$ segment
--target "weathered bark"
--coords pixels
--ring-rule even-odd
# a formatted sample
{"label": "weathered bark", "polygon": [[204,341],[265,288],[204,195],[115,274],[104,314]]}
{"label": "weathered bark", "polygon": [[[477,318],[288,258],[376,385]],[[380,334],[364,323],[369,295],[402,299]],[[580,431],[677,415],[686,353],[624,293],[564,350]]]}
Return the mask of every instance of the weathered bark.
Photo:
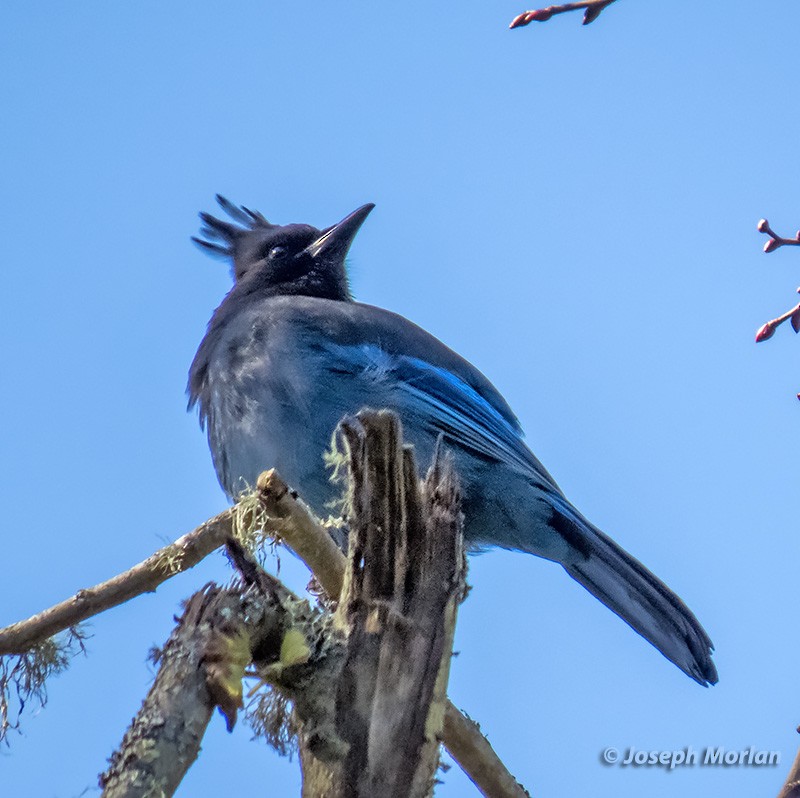
{"label": "weathered bark", "polygon": [[290,698],[310,740],[309,747],[321,761],[341,761],[348,750],[335,729],[335,695],[344,660],[342,636],[330,616],[296,596],[272,576],[264,572],[234,537],[226,540],[227,552],[242,578],[242,584],[223,589],[211,584],[193,595],[159,659],[160,668],[152,688],[100,781],[105,798],[169,798],[200,751],[200,743],[214,707],[221,709],[230,732],[243,701],[242,678],[251,662],[264,681]]}
{"label": "weathered bark", "polygon": [[393,413],[363,411],[357,417],[345,420],[340,428],[348,453],[350,472],[348,501],[350,534],[345,583],[337,613],[338,622],[348,631],[344,666],[337,690],[336,729],[349,747],[344,761],[323,767],[308,750],[303,750],[304,796],[349,797],[423,798],[431,793],[438,760],[438,747],[443,724],[446,681],[457,604],[463,594],[464,563],[460,501],[456,479],[448,459],[439,456],[420,489],[412,449],[402,447],[400,422]]}
{"label": "weathered bark", "polygon": [[256,483],[259,498],[278,539],[292,550],[308,567],[329,598],[336,600],[341,595],[346,565],[346,558],[329,533],[314,516],[294,491],[290,489],[274,468],[260,474]]}
{"label": "weathered bark", "polygon": [[201,741],[215,704],[210,691],[203,663],[203,657],[224,614],[237,614],[242,598],[235,593],[211,587],[194,595],[188,603],[184,614],[161,654],[161,666],[154,684],[128,730],[118,751],[112,756],[109,769],[99,778],[105,798],[146,798],[153,795],[171,796],[198,754]]}
{"label": "weathered bark", "polygon": [[[246,667],[254,660],[263,668],[280,661],[287,630],[294,627],[295,605],[301,602],[275,579],[261,570],[256,584],[245,575],[247,587],[220,588],[211,584],[191,597],[181,618],[158,659],[160,667],[154,683],[100,781],[104,798],[146,798],[171,796],[198,755],[202,738],[215,706],[219,707],[230,730],[242,705],[242,679]],[[229,542],[233,556],[246,564],[244,552],[232,538]]]}

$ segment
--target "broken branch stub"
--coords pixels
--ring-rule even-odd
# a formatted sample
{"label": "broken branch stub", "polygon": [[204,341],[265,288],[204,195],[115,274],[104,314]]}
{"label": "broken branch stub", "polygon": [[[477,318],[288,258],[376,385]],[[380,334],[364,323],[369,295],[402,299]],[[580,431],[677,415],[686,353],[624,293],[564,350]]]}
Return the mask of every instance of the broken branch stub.
{"label": "broken branch stub", "polygon": [[450,459],[438,448],[428,478],[420,485],[412,448],[403,446],[401,425],[396,415],[386,411],[364,411],[340,424],[350,471],[348,502],[349,538],[348,561],[337,621],[347,629],[347,650],[337,693],[337,729],[350,748],[336,776],[342,796],[424,796],[430,793],[438,761],[438,746],[442,732],[447,680],[457,605],[464,594],[463,528],[458,484]]}

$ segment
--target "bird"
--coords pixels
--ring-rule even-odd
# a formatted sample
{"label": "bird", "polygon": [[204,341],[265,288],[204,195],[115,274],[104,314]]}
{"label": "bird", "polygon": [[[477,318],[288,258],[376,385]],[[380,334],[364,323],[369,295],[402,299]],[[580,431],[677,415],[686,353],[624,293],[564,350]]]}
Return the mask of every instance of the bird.
{"label": "bird", "polygon": [[339,495],[323,456],[340,419],[365,407],[394,410],[402,421],[404,438],[413,444],[422,463],[430,460],[440,439],[450,449],[462,485],[465,543],[473,552],[495,547],[529,553],[560,564],[566,572],[695,681],[706,687],[718,681],[711,640],[692,612],[672,590],[578,511],[525,443],[521,425],[503,396],[477,368],[428,332],[397,313],[353,299],[345,263],[352,241],[375,205],[365,204],[329,228],[319,229],[307,224],[273,225],[260,213],[216,195],[217,202],[231,221],[200,212],[203,227],[193,241],[208,253],[231,261],[233,286],[214,312],[190,368],[187,391],[190,409],[197,407],[201,426],[205,428],[216,474],[225,493],[233,500],[271,466],[321,515]]}

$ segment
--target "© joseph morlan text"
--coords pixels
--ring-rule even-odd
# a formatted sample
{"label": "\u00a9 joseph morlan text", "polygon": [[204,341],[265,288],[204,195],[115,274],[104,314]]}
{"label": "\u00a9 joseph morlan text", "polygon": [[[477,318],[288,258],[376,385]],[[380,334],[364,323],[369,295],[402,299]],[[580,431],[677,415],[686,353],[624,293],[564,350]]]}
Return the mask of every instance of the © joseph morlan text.
{"label": "\u00a9 joseph morlan text", "polygon": [[752,767],[775,766],[780,764],[781,755],[779,751],[762,750],[752,746],[742,749],[729,749],[722,746],[710,746],[700,749],[693,749],[690,745],[681,749],[671,750],[639,750],[631,746],[621,751],[612,747],[606,748],[601,754],[601,760],[606,764],[616,764],[622,767],[661,767],[671,770],[677,767],[715,766],[730,767]]}

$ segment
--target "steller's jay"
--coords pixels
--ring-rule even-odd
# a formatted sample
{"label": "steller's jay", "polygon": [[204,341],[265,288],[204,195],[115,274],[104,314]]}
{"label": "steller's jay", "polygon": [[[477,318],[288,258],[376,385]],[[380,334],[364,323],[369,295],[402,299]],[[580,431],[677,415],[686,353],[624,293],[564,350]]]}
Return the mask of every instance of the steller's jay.
{"label": "steller's jay", "polygon": [[502,396],[480,371],[424,330],[397,314],[352,300],[344,261],[355,235],[374,206],[368,203],[324,231],[305,224],[272,225],[260,214],[216,196],[219,203],[238,225],[201,212],[203,239],[193,239],[208,251],[232,259],[234,285],[212,316],[189,373],[189,407],[198,406],[219,480],[229,498],[255,483],[259,472],[273,466],[320,513],[338,496],[322,457],[341,418],[366,406],[395,410],[402,420],[405,438],[414,444],[422,463],[431,457],[440,434],[453,453],[463,488],[466,544],[475,549],[495,546],[528,552],[562,564],[564,570],[701,685],[717,683],[710,639],[690,610],[668,587],[579,513],[524,442],[520,424]]}

